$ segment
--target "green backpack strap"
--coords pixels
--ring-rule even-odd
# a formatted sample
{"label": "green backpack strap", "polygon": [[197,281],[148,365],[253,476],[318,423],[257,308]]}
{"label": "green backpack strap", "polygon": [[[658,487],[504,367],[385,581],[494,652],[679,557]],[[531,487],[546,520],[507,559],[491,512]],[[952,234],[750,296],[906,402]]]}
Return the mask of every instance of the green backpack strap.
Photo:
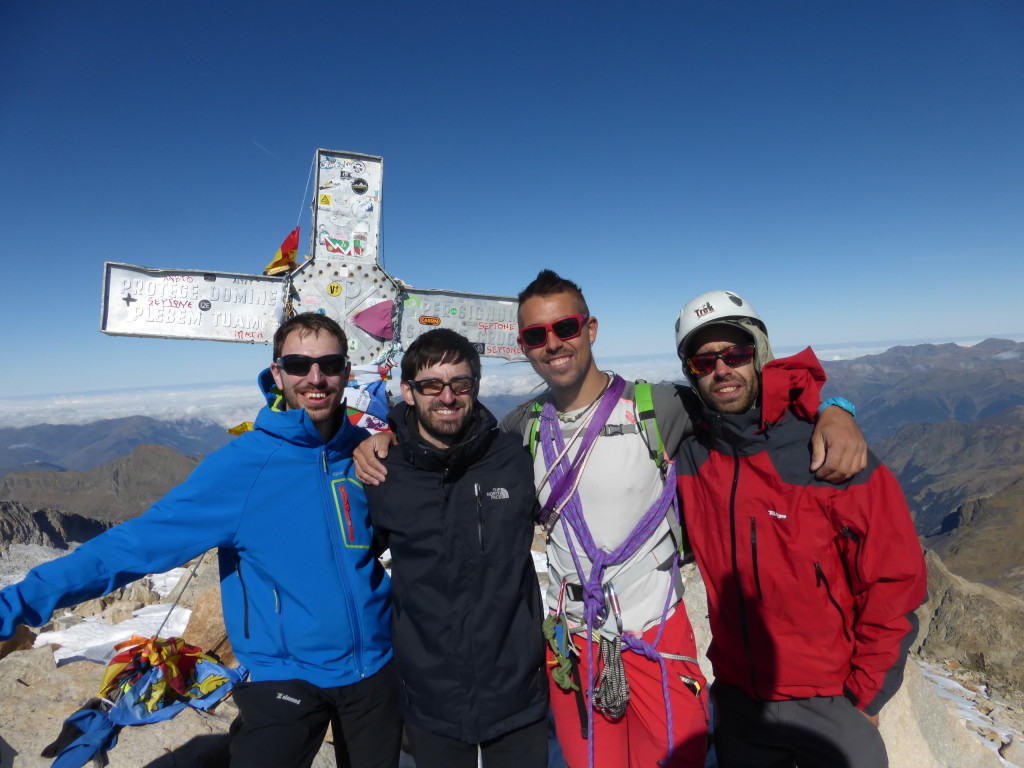
{"label": "green backpack strap", "polygon": [[539,432],[540,414],[542,410],[542,406],[540,402],[535,401],[530,408],[528,432],[528,444],[532,459],[536,457],[536,448],[539,437]]}
{"label": "green backpack strap", "polygon": [[647,445],[652,459],[664,474],[667,468],[664,444],[656,421],[651,384],[643,380],[637,380],[634,384],[634,396],[641,427],[645,433]]}

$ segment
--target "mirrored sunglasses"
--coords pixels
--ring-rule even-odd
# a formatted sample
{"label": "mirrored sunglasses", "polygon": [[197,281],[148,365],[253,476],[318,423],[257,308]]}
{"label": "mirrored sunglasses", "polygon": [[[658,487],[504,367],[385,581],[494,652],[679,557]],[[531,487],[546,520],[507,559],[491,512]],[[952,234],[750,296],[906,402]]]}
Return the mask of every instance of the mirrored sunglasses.
{"label": "mirrored sunglasses", "polygon": [[735,345],[716,353],[707,353],[690,356],[686,362],[689,371],[695,375],[705,375],[713,372],[720,358],[729,368],[736,368],[748,364],[754,359],[755,353],[754,345]]}
{"label": "mirrored sunglasses", "polygon": [[290,354],[279,357],[276,361],[277,365],[290,375],[297,376],[308,375],[314,363],[318,364],[321,373],[326,376],[336,376],[344,373],[347,363],[347,356],[340,354],[333,354],[315,358],[299,354]]}
{"label": "mirrored sunglasses", "polygon": [[563,342],[580,336],[589,316],[584,314],[578,314],[561,318],[549,324],[538,324],[530,325],[520,329],[519,340],[523,347],[531,349],[540,347],[545,344],[548,333],[552,333]]}
{"label": "mirrored sunglasses", "polygon": [[463,395],[471,392],[477,380],[473,377],[456,377],[449,381],[445,381],[435,378],[419,380],[408,380],[408,384],[417,392],[422,395],[433,396],[441,395],[445,387],[450,388],[453,395]]}

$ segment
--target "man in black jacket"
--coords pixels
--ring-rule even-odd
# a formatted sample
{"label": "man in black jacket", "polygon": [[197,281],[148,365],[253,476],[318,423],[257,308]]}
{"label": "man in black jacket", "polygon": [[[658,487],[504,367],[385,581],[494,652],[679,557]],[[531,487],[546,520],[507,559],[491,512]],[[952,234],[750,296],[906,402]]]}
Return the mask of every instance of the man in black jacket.
{"label": "man in black jacket", "polygon": [[399,443],[387,456],[388,483],[366,487],[372,523],[382,546],[389,546],[392,554],[393,645],[400,686],[399,697],[417,768],[476,768],[479,745],[484,768],[544,768],[547,758],[547,699],[540,592],[530,550],[533,532],[535,500],[531,457],[518,438],[498,431],[495,417],[477,401],[480,375],[479,354],[466,338],[448,329],[436,329],[417,338],[402,356],[402,400],[388,416]]}

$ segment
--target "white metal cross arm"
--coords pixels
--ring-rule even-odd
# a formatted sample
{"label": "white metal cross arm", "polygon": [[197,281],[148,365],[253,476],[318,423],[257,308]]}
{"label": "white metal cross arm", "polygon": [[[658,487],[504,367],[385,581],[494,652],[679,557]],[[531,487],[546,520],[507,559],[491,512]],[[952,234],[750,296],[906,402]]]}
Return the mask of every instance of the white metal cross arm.
{"label": "white metal cross arm", "polygon": [[355,364],[368,364],[406,345],[422,333],[436,327],[451,328],[470,339],[483,357],[522,358],[517,341],[517,304],[515,298],[441,290],[418,290],[387,274],[379,265],[380,218],[383,159],[375,156],[318,149],[310,259],[285,276],[273,276],[177,269],[154,269],[109,261],[105,265],[101,331],[113,335],[191,339],[270,344],[281,321],[293,312],[316,311],[338,320],[349,338],[349,355]]}

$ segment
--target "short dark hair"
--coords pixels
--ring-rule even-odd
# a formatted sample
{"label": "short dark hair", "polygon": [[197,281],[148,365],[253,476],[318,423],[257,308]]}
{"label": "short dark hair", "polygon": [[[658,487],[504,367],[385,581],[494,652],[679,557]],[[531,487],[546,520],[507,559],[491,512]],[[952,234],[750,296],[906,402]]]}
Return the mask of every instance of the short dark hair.
{"label": "short dark hair", "polygon": [[334,320],[326,315],[313,312],[308,312],[295,315],[282,323],[275,333],[273,343],[273,359],[277,360],[281,355],[286,338],[293,332],[297,331],[303,336],[325,332],[334,337],[338,340],[346,357],[348,352],[348,343],[346,334],[339,324]]}
{"label": "short dark hair", "polygon": [[403,381],[413,381],[420,370],[435,365],[468,362],[473,378],[479,379],[481,374],[481,364],[478,350],[466,337],[450,329],[438,328],[427,332],[416,338],[404,352],[401,362],[401,377]]}
{"label": "short dark hair", "polygon": [[566,293],[572,295],[578,302],[583,314],[589,315],[590,311],[581,289],[576,283],[562,277],[549,268],[538,273],[537,277],[518,295],[518,303],[520,307],[527,300],[536,296],[546,297],[557,294]]}

